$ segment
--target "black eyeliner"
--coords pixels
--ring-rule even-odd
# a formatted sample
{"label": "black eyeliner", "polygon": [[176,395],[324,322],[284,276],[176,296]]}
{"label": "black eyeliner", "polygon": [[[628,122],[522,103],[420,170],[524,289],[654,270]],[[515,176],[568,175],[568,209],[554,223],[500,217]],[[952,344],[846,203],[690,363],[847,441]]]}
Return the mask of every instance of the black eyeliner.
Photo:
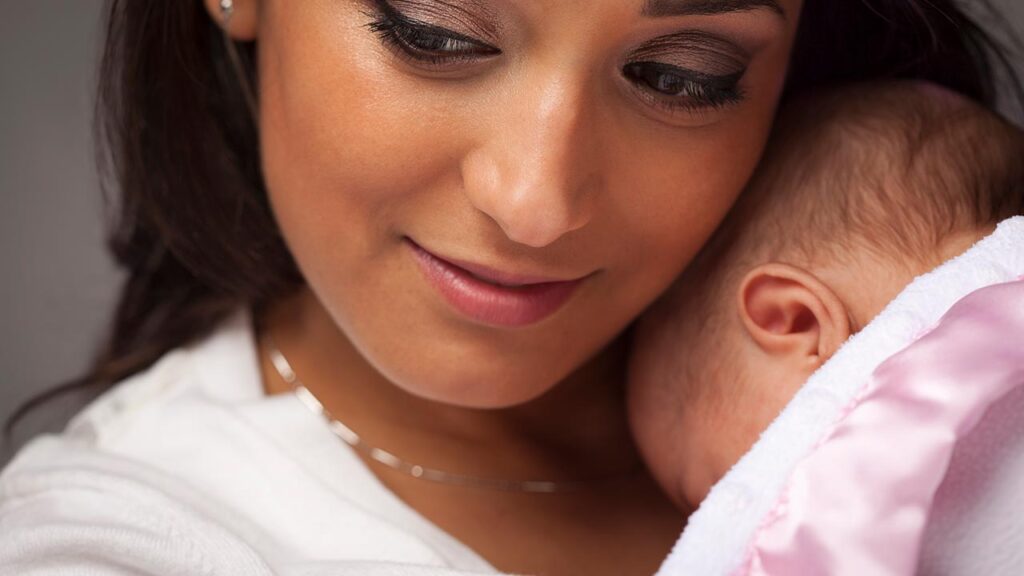
{"label": "black eyeliner", "polygon": [[369,29],[379,34],[387,34],[392,35],[399,29],[410,31],[414,34],[435,36],[469,44],[492,53],[497,53],[497,50],[474,38],[459,33],[455,31],[409,17],[399,11],[386,0],[371,0],[380,14],[368,14],[374,20],[368,25]]}
{"label": "black eyeliner", "polygon": [[736,104],[744,100],[747,95],[739,83],[747,72],[751,56],[745,49],[721,36],[698,30],[685,30],[655,38],[637,47],[623,66],[622,73],[640,92],[642,97],[661,108],[694,111],[702,109],[717,109]]}
{"label": "black eyeliner", "polygon": [[[697,112],[703,110],[724,108],[742,102],[746,96],[745,92],[739,84],[747,69],[725,75],[712,75],[658,62],[633,62],[623,67],[623,74],[642,98],[651,105],[671,111]],[[651,73],[655,76],[663,74],[676,77],[681,83],[680,89],[673,93],[666,92],[653,85],[645,71]]]}
{"label": "black eyeliner", "polygon": [[686,81],[694,83],[715,91],[726,92],[738,90],[738,83],[746,71],[745,69],[734,73],[719,75],[714,75],[659,62],[633,62],[626,67],[644,65],[652,67],[656,72],[676,75]]}

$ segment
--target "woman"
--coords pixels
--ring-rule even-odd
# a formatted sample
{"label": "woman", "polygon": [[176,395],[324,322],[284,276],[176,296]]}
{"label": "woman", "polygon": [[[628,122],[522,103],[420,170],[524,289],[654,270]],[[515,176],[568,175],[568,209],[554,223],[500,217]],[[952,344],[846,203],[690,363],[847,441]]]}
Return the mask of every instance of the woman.
{"label": "woman", "polygon": [[154,573],[328,573],[404,564],[548,574],[642,574],[655,570],[686,520],[657,491],[642,469],[624,424],[621,389],[624,330],[688,263],[737,197],[757,162],[783,91],[882,76],[922,77],[990,102],[992,82],[982,33],[950,2],[788,0],[549,2],[480,0],[168,1],[111,4],[101,90],[101,117],[122,199],[112,248],[129,273],[111,339],[85,384],[112,390],[75,418],[63,436],[37,439],[6,469],[0,495],[0,566],[96,568]]}

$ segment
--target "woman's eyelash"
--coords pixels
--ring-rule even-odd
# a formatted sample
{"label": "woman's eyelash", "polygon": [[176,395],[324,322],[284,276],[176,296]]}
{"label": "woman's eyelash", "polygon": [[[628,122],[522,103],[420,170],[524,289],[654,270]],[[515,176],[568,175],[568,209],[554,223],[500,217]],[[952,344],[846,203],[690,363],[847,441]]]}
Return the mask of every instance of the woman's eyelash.
{"label": "woman's eyelash", "polygon": [[670,110],[688,110],[717,109],[739,103],[746,96],[739,83],[746,70],[724,75],[712,75],[657,62],[632,62],[623,67],[623,75],[638,88],[646,100],[653,105]]}
{"label": "woman's eyelash", "polygon": [[[698,72],[655,61],[639,61],[626,64],[621,73],[635,86],[639,95],[647,104],[672,112],[680,111],[695,112],[720,109],[741,102],[746,95],[738,83],[745,74],[745,69],[731,74],[715,75]],[[475,39],[441,27],[407,17],[396,9],[386,0],[373,0],[377,11],[366,14],[372,21],[366,26],[379,37],[382,42],[401,56],[416,63],[437,66],[473,61],[482,57],[500,54],[501,51]]]}
{"label": "woman's eyelash", "polygon": [[384,0],[375,0],[378,11],[368,15],[373,19],[367,26],[388,46],[400,50],[402,55],[417,61],[430,64],[453,63],[501,53],[500,51],[477,40],[450,30],[406,17]]}

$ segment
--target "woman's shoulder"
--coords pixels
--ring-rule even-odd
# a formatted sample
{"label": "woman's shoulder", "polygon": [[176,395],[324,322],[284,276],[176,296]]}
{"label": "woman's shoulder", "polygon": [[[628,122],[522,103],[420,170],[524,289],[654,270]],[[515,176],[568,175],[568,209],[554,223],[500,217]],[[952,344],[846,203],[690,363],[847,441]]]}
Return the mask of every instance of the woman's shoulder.
{"label": "woman's shoulder", "polygon": [[211,370],[245,371],[250,359],[246,358],[247,316],[242,312],[221,325],[214,333],[197,344],[171,351],[146,370],[115,385],[76,414],[61,433],[36,436],[20,450],[0,475],[0,575],[43,566],[75,571],[88,567],[100,572],[163,574],[174,573],[271,574],[262,558],[222,521],[231,515],[216,512],[218,505],[186,478],[174,473],[174,441],[182,451],[192,442],[189,427],[200,433],[202,414],[182,416],[183,403],[198,410],[239,393],[247,383],[228,379],[220,390],[208,382]]}
{"label": "woman's shoulder", "polygon": [[[30,564],[58,551],[79,550],[93,538],[111,550],[130,547],[157,564],[174,555],[196,567],[207,551],[234,550],[231,562],[246,569],[232,569],[218,559],[209,561],[225,570],[153,569],[157,573],[259,574],[262,561],[279,574],[312,560],[325,561],[341,574],[356,560],[385,566],[407,564],[489,571],[485,562],[411,511],[380,485],[359,459],[291,394],[264,395],[249,314],[238,313],[201,342],[170,352],[148,370],[116,385],[77,414],[60,434],[40,435],[24,446],[0,476],[0,575],[5,574],[7,555],[17,553]],[[13,530],[31,536],[8,539]],[[52,529],[69,536],[63,540],[50,534]],[[35,538],[31,547],[20,540]]]}
{"label": "woman's shoulder", "polygon": [[190,345],[171,350],[149,368],[115,385],[84,408],[69,421],[64,434],[114,450],[120,441],[129,436],[128,431],[138,432],[139,426],[181,424],[167,408],[181,403],[223,405],[260,397],[262,392],[250,318],[247,311],[239,310],[204,338]]}
{"label": "woman's shoulder", "polygon": [[210,513],[217,507],[184,483],[139,462],[105,453],[56,436],[42,436],[30,442],[0,476],[0,574],[34,574],[45,567],[46,573],[74,573],[121,574],[126,572],[142,574],[273,574],[261,555]]}
{"label": "woman's shoulder", "polygon": [[[335,554],[319,556],[302,553],[299,546],[247,517],[234,506],[177,477],[132,459],[117,456],[53,435],[36,438],[0,476],[0,576],[32,574],[160,575],[175,574],[203,574],[213,576],[369,576],[468,576],[494,573],[482,568],[471,573],[424,550],[419,553],[397,532],[387,533],[364,518],[355,520],[369,539],[369,545],[335,529],[314,518],[306,518],[313,530],[324,532],[325,539],[333,539]],[[282,517],[282,532],[294,532],[297,538],[309,537]]]}

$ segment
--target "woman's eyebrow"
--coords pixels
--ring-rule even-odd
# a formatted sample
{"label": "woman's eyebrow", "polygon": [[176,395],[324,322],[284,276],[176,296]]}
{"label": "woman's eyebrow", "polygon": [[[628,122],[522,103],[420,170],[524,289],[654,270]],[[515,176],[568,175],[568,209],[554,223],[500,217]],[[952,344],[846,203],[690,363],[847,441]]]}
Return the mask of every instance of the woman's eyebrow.
{"label": "woman's eyebrow", "polygon": [[765,9],[771,10],[782,18],[786,18],[786,13],[777,0],[645,0],[641,15],[648,17],[688,16],[695,15],[709,15]]}

